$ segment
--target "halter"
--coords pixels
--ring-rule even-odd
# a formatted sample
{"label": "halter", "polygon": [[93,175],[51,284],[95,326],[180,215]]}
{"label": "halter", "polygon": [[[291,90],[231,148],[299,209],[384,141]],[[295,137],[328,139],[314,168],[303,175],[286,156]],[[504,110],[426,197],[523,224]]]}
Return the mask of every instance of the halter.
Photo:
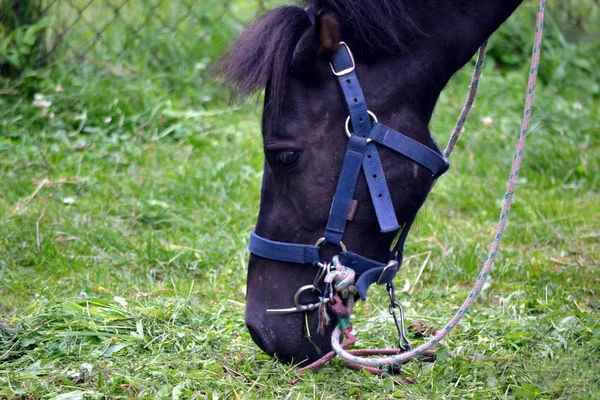
{"label": "halter", "polygon": [[[321,268],[315,280],[315,288],[326,266],[319,254],[321,245],[329,244],[337,246],[342,250],[339,255],[339,260],[343,265],[353,269],[358,277],[355,284],[362,299],[366,300],[368,287],[374,283],[391,285],[394,277],[400,268],[402,262],[404,245],[409,231],[416,216],[412,216],[402,227],[398,223],[378,151],[378,145],[386,147],[402,155],[427,169],[434,181],[448,170],[449,164],[445,155],[435,143],[432,149],[399,132],[392,129],[379,122],[375,114],[368,109],[356,72],[356,65],[352,52],[346,43],[341,42],[338,51],[332,56],[331,69],[336,78],[349,115],[346,121],[345,126],[348,142],[336,190],[333,199],[324,235],[315,245],[299,244],[275,241],[260,236],[254,231],[250,235],[249,249],[252,254],[264,258],[282,262],[313,265]],[[347,250],[342,241],[357,182],[362,168],[364,172],[381,233],[400,232],[397,243],[391,251],[386,264],[366,258]],[[307,312],[312,305],[304,306],[298,303],[296,295],[295,308],[280,310],[267,310],[268,314],[284,314],[294,312]],[[299,289],[305,291],[306,287]]]}

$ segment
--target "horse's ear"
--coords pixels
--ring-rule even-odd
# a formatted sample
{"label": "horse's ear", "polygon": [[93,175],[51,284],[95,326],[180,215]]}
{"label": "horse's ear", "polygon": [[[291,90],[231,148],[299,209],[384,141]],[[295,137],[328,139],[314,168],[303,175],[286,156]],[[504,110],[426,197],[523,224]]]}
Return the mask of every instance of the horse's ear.
{"label": "horse's ear", "polygon": [[315,15],[314,24],[302,35],[294,51],[292,63],[292,69],[299,73],[312,71],[320,60],[329,60],[332,54],[338,50],[341,39],[341,28],[337,14],[320,12]]}
{"label": "horse's ear", "polygon": [[326,14],[320,15],[316,18],[316,23],[319,33],[320,44],[319,55],[329,57],[338,50],[341,40],[341,27],[337,16],[331,12]]}

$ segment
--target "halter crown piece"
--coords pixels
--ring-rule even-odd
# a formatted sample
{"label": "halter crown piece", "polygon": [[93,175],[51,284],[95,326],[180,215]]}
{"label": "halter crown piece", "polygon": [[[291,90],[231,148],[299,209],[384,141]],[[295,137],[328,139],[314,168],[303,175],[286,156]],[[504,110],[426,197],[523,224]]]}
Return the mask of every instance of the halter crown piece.
{"label": "halter crown piece", "polygon": [[[250,236],[249,251],[256,256],[273,260],[292,263],[317,265],[323,269],[324,263],[319,254],[320,246],[324,244],[332,244],[340,247],[339,261],[345,266],[354,270],[357,277],[355,285],[361,298],[366,301],[368,287],[373,284],[391,284],[402,263],[404,245],[411,226],[414,221],[415,215],[401,227],[397,220],[385,176],[379,156],[377,145],[384,146],[427,168],[435,180],[448,170],[449,166],[448,160],[437,145],[432,149],[380,123],[374,113],[369,111],[356,73],[356,64],[351,51],[346,43],[341,42],[338,51],[332,56],[331,69],[336,78],[349,115],[346,121],[347,147],[324,235],[315,245],[299,244],[274,241],[261,237],[253,231]],[[343,236],[356,185],[361,170],[363,168],[381,231],[385,233],[401,230],[398,242],[388,257],[389,262],[385,264],[366,258],[347,250],[342,241]],[[297,304],[298,311],[306,311]],[[350,122],[354,130],[350,131]]]}

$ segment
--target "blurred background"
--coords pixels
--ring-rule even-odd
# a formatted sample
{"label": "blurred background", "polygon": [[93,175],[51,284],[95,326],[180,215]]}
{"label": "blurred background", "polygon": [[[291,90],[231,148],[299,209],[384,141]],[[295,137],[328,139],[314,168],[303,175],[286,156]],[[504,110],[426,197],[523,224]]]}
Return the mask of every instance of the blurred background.
{"label": "blurred background", "polygon": [[[227,96],[205,81],[206,70],[233,37],[239,34],[248,23],[272,5],[263,1],[173,0],[130,1],[125,0],[1,0],[0,12],[0,87],[9,93],[19,92],[18,96],[33,99],[33,91],[42,92],[50,90],[43,85],[59,82],[65,87],[81,87],[78,100],[68,106],[80,110],[83,98],[91,100],[85,107],[89,124],[103,121],[107,115],[119,115],[145,114],[153,109],[173,106],[202,108],[206,105],[223,99]],[[0,97],[0,107],[15,101],[14,95]],[[135,127],[136,123],[126,118],[121,127],[125,130]],[[4,133],[10,134],[26,126],[11,124]],[[174,135],[187,135],[186,128],[172,130]],[[122,104],[116,107],[113,100],[117,92]],[[169,125],[167,120],[155,123],[162,126]]]}

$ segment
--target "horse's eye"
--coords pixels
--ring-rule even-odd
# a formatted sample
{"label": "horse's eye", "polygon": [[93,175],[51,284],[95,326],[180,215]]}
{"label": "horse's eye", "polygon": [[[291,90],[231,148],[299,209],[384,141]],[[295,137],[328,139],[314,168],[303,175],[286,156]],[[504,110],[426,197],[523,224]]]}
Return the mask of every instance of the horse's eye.
{"label": "horse's eye", "polygon": [[281,150],[276,153],[275,158],[276,165],[279,167],[286,167],[288,168],[296,165],[300,157],[300,151],[296,150],[287,149],[285,150]]}

